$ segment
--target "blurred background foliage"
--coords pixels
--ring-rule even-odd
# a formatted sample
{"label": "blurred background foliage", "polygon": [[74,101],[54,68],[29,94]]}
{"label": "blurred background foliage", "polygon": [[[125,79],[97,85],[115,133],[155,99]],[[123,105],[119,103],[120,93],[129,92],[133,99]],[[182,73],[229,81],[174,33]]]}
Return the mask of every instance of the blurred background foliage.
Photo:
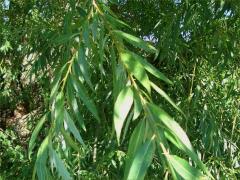
{"label": "blurred background foliage", "polygon": [[[202,161],[206,164],[212,175],[217,179],[240,179],[240,66],[239,62],[240,54],[240,3],[236,0],[203,0],[199,1],[193,0],[114,0],[110,1],[103,1],[119,18],[130,25],[132,29],[124,28],[125,31],[152,43],[159,51],[157,58],[128,44],[128,48],[145,57],[153,65],[173,81],[174,85],[170,86],[153,81],[173,99],[186,115],[186,119],[162,98],[153,93],[154,100],[168,111],[175,120],[183,127]],[[63,39],[59,39],[60,35],[69,32],[77,32],[78,26],[76,19],[87,16],[86,12],[79,8],[79,15],[69,25],[66,19],[71,16],[67,7],[74,4],[74,0],[49,1],[39,0],[2,0],[0,10],[0,113],[1,117],[0,142],[0,179],[29,179],[32,174],[36,157],[37,148],[33,149],[33,158],[29,161],[27,151],[13,127],[7,125],[4,120],[8,117],[16,116],[15,111],[19,106],[23,106],[25,115],[37,109],[40,117],[48,108],[50,93],[50,82],[59,63],[63,63],[62,59],[67,60],[71,51],[68,46],[58,47]],[[103,114],[107,115],[106,119],[99,124],[95,123],[92,116],[84,109],[80,110],[87,120],[85,123],[87,131],[80,131],[88,150],[83,149],[70,157],[66,160],[71,168],[73,175],[85,179],[118,179],[122,177],[130,133],[127,133],[124,141],[119,148],[116,141],[112,136],[112,102],[108,100],[109,87],[112,87],[111,67],[104,63],[107,78],[102,78],[95,94],[91,94]],[[145,179],[161,179],[166,174],[159,160],[154,158]],[[43,140],[50,126],[49,121],[42,130],[36,143],[38,147]],[[95,69],[91,76],[93,84],[97,84],[100,71],[95,68],[99,65],[91,64],[91,69]],[[38,121],[36,117],[28,121],[28,126],[31,132]],[[177,154],[186,157],[175,149]],[[107,100],[102,103],[103,97]],[[30,140],[28,136],[26,143]]]}

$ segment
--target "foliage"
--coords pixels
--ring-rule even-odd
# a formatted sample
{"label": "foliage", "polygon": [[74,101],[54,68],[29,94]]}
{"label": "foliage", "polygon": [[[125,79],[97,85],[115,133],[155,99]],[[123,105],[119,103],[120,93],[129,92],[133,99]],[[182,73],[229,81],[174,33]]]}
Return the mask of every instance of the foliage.
{"label": "foliage", "polygon": [[[14,0],[3,2],[0,11],[1,20],[0,47],[1,64],[0,75],[1,99],[8,99],[0,105],[2,110],[11,105],[20,102],[24,103],[30,111],[41,105],[41,117],[37,123],[31,120],[30,124],[35,127],[29,140],[28,157],[21,148],[10,148],[14,141],[7,138],[8,131],[1,132],[1,152],[10,147],[9,153],[4,153],[3,160],[14,165],[9,175],[3,167],[3,178],[13,177],[16,172],[27,178],[31,174],[33,179],[71,179],[79,177],[89,179],[105,178],[112,179],[187,179],[222,178],[237,179],[239,175],[239,139],[240,135],[239,112],[239,51],[240,30],[239,25],[239,3],[235,1],[214,0],[210,1],[205,0],[197,2],[193,0],[183,1],[166,0],[162,1],[151,0],[147,1],[120,1],[86,0],[82,1],[68,0],[51,2],[47,1],[26,1]],[[18,169],[19,164],[24,164],[29,168]]]}

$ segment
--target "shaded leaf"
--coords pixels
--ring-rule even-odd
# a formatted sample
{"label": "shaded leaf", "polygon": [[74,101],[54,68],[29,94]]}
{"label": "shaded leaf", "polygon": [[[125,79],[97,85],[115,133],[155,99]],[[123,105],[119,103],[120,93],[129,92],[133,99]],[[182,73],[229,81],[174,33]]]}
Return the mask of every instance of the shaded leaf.
{"label": "shaded leaf", "polygon": [[114,30],[113,33],[114,33],[128,42],[137,47],[143,49],[148,52],[153,53],[158,53],[158,50],[153,46],[139,38],[130,34],[117,30]]}
{"label": "shaded leaf", "polygon": [[100,119],[97,109],[95,105],[88,95],[86,90],[82,83],[79,80],[75,79],[72,75],[70,78],[71,82],[77,93],[76,95],[81,99],[88,109],[99,122],[100,120]]}
{"label": "shaded leaf", "polygon": [[152,161],[155,149],[155,148],[153,140],[147,140],[144,144],[139,147],[136,152],[128,173],[129,174],[125,174],[124,179],[139,180],[144,179],[145,173],[146,175],[147,170],[150,165]]}
{"label": "shaded leaf", "polygon": [[157,92],[165,99],[177,110],[182,114],[185,116],[185,115],[182,111],[173,101],[165,92],[156,85],[155,84],[151,82],[151,85],[156,92]]}
{"label": "shaded leaf", "polygon": [[78,60],[79,66],[85,80],[89,86],[92,90],[94,89],[90,79],[89,68],[88,62],[86,60],[85,54],[85,50],[83,46],[82,45],[81,43],[78,53]]}
{"label": "shaded leaf", "polygon": [[35,145],[35,142],[41,129],[43,125],[47,119],[47,117],[49,114],[49,112],[44,115],[43,116],[38,123],[35,128],[32,134],[29,142],[29,146],[28,151],[29,158],[30,160],[30,156]]}
{"label": "shaded leaf", "polygon": [[36,169],[37,175],[39,180],[43,180],[48,179],[48,170],[46,165],[48,156],[48,152],[50,140],[50,138],[48,135],[43,141],[40,147],[39,148],[37,155],[36,164]]}
{"label": "shaded leaf", "polygon": [[134,92],[134,113],[133,120],[136,120],[139,116],[141,114],[142,108],[141,100],[139,96],[136,91],[135,89]]}
{"label": "shaded leaf", "polygon": [[60,130],[63,124],[64,118],[64,95],[62,91],[61,92],[60,91],[58,95],[57,95],[55,104],[54,109],[55,125],[57,126],[55,126],[57,133]]}

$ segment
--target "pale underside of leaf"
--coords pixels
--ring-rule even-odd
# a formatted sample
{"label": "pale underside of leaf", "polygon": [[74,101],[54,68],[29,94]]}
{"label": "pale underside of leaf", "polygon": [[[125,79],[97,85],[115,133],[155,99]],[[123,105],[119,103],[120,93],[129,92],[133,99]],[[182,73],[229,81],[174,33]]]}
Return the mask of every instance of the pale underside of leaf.
{"label": "pale underside of leaf", "polygon": [[120,141],[120,137],[122,128],[125,120],[130,110],[133,103],[133,93],[131,87],[127,86],[128,87],[123,88],[119,94],[116,101],[114,105],[114,124],[117,137],[118,141],[119,143]]}

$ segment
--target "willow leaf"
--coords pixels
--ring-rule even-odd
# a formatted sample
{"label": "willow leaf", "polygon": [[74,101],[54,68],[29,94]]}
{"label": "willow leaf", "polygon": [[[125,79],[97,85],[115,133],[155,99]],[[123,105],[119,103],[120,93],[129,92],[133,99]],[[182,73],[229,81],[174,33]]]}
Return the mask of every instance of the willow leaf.
{"label": "willow leaf", "polygon": [[29,146],[28,151],[29,158],[30,160],[30,156],[35,145],[35,142],[41,129],[43,125],[47,119],[47,117],[49,114],[49,112],[44,115],[43,116],[38,123],[35,128],[32,134],[29,142]]}
{"label": "willow leaf", "polygon": [[78,63],[81,71],[85,80],[89,86],[92,90],[94,89],[90,79],[89,68],[88,62],[86,61],[85,50],[82,44],[81,43],[78,53]]}
{"label": "willow leaf", "polygon": [[156,122],[163,123],[174,135],[176,137],[190,150],[193,152],[194,152],[194,150],[185,132],[184,131],[177,122],[172,119],[164,110],[153,104],[149,103],[147,105],[149,109],[153,115],[155,118],[156,116]]}
{"label": "willow leaf", "polygon": [[125,40],[130,43],[136,47],[143,49],[148,52],[152,53],[156,53],[157,55],[158,51],[154,46],[153,46],[139,38],[130,34],[117,30],[114,30],[113,33],[114,33]]}
{"label": "willow leaf", "polygon": [[140,146],[136,152],[136,153],[133,160],[128,172],[128,174],[124,176],[124,179],[129,180],[127,179],[136,180],[143,180],[148,168],[150,165],[152,161],[155,149],[154,143],[153,140],[147,140],[144,144]]}
{"label": "willow leaf", "polygon": [[165,92],[156,85],[155,84],[151,82],[151,85],[153,89],[157,92],[165,99],[177,110],[182,114],[185,116],[185,115],[182,111],[174,102]]}
{"label": "willow leaf", "polygon": [[72,76],[70,78],[74,88],[75,88],[76,92],[77,92],[77,96],[81,99],[88,109],[99,122],[100,120],[100,119],[96,106],[90,97],[89,97],[85,88],[81,82]]}
{"label": "willow leaf", "polygon": [[147,61],[147,60],[136,54],[132,52],[128,52],[135,58],[133,59],[137,59],[142,65],[146,70],[147,71],[153,75],[154,76],[161,80],[162,80],[167,83],[169,84],[173,84],[171,80],[170,80],[162,73],[151,64],[148,62]]}
{"label": "willow leaf", "polygon": [[80,143],[83,145],[85,145],[81,136],[78,129],[77,128],[74,123],[68,112],[65,110],[64,114],[65,116],[65,121],[69,129],[74,136],[79,142]]}
{"label": "willow leaf", "polygon": [[62,179],[67,180],[68,180],[72,179],[69,172],[68,171],[63,162],[59,157],[55,151],[51,148],[50,149],[50,155],[51,159],[53,162],[60,177],[62,177]]}
{"label": "willow leaf", "polygon": [[128,87],[123,88],[119,94],[116,101],[114,105],[114,124],[117,137],[118,142],[120,142],[120,137],[122,128],[125,120],[130,110],[133,103],[133,92],[131,88],[132,87],[126,86]]}
{"label": "willow leaf", "polygon": [[185,160],[177,156],[173,155],[167,155],[168,159],[172,165],[173,167],[180,176],[184,179],[188,180],[192,180],[197,179],[195,180],[202,179],[203,179],[203,174],[197,169],[189,165],[189,163]]}
{"label": "willow leaf", "polygon": [[50,138],[48,135],[43,141],[39,148],[37,155],[36,163],[36,167],[37,175],[39,180],[43,180],[48,179],[48,170],[46,164],[47,162],[49,146]]}
{"label": "willow leaf", "polygon": [[141,120],[135,128],[131,136],[129,143],[127,156],[125,170],[125,175],[127,175],[129,173],[130,167],[134,157],[134,155],[141,145],[142,145],[143,141],[143,135],[145,131],[145,120]]}
{"label": "willow leaf", "polygon": [[132,56],[132,54],[128,52],[125,52],[120,54],[121,59],[127,68],[129,72],[131,72],[138,81],[146,88],[149,93],[151,92],[151,88],[149,79],[145,70],[141,63],[136,59]]}
{"label": "willow leaf", "polygon": [[142,109],[141,99],[140,98],[137,92],[136,91],[135,89],[134,92],[134,113],[133,120],[135,120],[140,116]]}
{"label": "willow leaf", "polygon": [[57,94],[54,110],[55,124],[56,126],[55,127],[57,132],[59,131],[63,124],[64,118],[64,96],[63,92],[59,92],[58,96]]}

